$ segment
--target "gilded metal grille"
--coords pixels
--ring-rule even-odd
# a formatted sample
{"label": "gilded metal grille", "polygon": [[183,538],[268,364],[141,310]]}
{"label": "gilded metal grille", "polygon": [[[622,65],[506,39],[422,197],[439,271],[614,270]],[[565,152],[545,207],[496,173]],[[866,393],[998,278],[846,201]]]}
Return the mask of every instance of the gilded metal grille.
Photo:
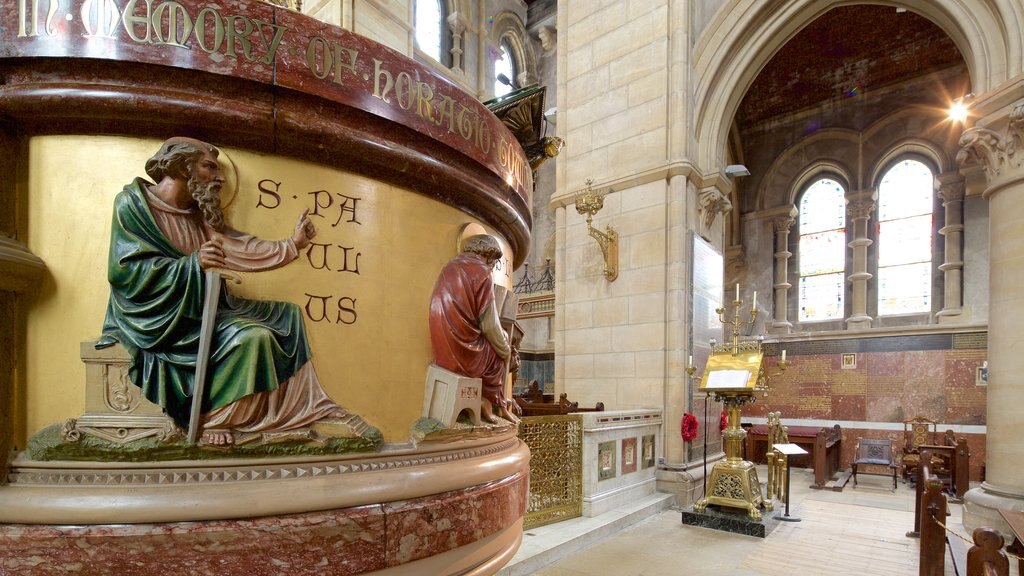
{"label": "gilded metal grille", "polygon": [[740,500],[744,500],[744,495],[742,478],[737,474],[730,473],[728,474],[721,474],[718,478],[712,491],[712,495],[715,496]]}
{"label": "gilded metal grille", "polygon": [[523,528],[528,529],[581,516],[582,512],[582,461],[583,429],[581,415],[523,417],[517,434],[531,449],[529,501]]}

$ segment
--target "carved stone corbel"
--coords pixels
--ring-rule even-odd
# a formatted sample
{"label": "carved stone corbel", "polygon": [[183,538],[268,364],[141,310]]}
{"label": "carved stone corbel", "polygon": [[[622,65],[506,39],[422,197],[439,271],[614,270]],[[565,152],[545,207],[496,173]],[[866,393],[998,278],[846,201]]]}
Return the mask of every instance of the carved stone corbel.
{"label": "carved stone corbel", "polygon": [[557,45],[557,32],[555,28],[548,26],[541,26],[537,32],[537,36],[542,48],[546,52],[550,52],[554,51]]}
{"label": "carved stone corbel", "polygon": [[701,232],[701,237],[708,238],[715,220],[719,214],[725,215],[732,210],[732,206],[731,202],[721,191],[714,187],[703,188],[699,193],[698,201]]}

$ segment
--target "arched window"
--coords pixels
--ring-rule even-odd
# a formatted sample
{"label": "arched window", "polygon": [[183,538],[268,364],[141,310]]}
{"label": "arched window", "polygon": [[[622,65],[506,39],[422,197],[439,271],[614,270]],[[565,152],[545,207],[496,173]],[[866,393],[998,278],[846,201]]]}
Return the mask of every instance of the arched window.
{"label": "arched window", "polygon": [[924,163],[911,159],[903,159],[885,173],[879,186],[878,203],[878,315],[886,315],[931,312],[933,197],[933,173]]}
{"label": "arched window", "polygon": [[844,299],[846,248],[846,203],[844,189],[840,183],[830,178],[821,178],[809,185],[801,197],[799,208],[799,287],[798,296],[800,321],[818,321],[840,319],[844,313]]}
{"label": "arched window", "polygon": [[516,83],[517,73],[517,67],[511,45],[507,38],[503,37],[499,46],[499,52],[494,64],[495,73],[494,94],[495,98],[506,95],[513,90],[512,84]]}
{"label": "arched window", "polygon": [[447,60],[445,52],[447,47],[445,28],[445,18],[444,0],[415,0],[414,9],[414,18],[415,40],[418,47],[421,52],[439,62],[445,65]]}

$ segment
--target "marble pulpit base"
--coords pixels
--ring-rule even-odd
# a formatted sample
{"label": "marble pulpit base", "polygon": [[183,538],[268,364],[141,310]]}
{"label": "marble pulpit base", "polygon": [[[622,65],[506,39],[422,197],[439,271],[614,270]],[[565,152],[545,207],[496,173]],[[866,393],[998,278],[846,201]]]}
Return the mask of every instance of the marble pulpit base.
{"label": "marble pulpit base", "polygon": [[0,488],[0,572],[6,576],[26,574],[215,574],[219,575],[304,574],[493,574],[513,556],[520,544],[528,490],[528,449],[513,436],[506,435],[395,453],[333,459],[219,462],[215,464],[194,462],[124,465],[14,461],[9,484]]}

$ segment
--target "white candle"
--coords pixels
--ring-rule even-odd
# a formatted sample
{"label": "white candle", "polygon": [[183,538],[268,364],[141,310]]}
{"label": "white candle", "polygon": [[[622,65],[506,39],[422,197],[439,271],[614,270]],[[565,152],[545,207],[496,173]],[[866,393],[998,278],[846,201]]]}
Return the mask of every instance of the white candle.
{"label": "white candle", "polygon": [[782,351],[781,359],[784,363],[786,360],[786,351],[784,348]]}
{"label": "white candle", "polygon": [[757,291],[754,291],[752,300],[753,302],[753,308],[756,309],[757,307]]}
{"label": "white candle", "polygon": [[691,354],[689,357],[688,366],[693,366],[693,357]]}
{"label": "white candle", "polygon": [[735,300],[738,301],[740,300],[740,285],[738,282],[735,287],[736,289],[736,293]]}

